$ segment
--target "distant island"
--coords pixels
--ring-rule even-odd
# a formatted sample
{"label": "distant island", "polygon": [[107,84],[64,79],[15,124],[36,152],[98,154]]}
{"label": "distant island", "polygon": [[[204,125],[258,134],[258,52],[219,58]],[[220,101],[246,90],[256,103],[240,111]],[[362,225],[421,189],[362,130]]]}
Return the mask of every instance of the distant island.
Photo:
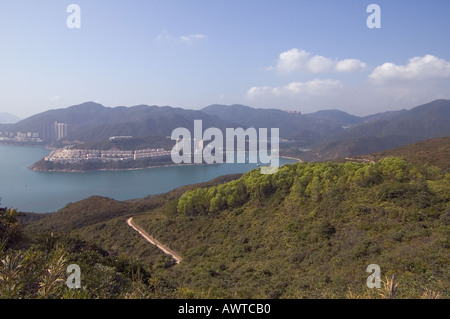
{"label": "distant island", "polygon": [[52,150],[48,156],[46,156],[29,167],[32,170],[46,172],[58,171],[67,172],[79,172],[101,170],[116,170],[139,169],[160,166],[174,165],[171,159],[171,150],[175,142],[166,137],[157,137],[137,138],[130,136],[113,136],[105,140],[97,143],[75,142],[68,145],[61,142],[46,146]]}
{"label": "distant island", "polygon": [[163,166],[173,164],[170,155],[172,152],[163,148],[136,150],[108,150],[63,148],[54,150],[48,155],[29,168],[35,171],[55,171],[76,172],[98,170],[108,170],[131,169],[146,168],[156,166]]}

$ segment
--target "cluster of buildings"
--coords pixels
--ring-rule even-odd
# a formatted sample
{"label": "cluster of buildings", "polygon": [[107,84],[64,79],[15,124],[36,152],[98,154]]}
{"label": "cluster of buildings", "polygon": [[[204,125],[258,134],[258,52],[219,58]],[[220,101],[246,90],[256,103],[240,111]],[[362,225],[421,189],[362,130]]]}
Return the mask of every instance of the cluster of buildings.
{"label": "cluster of buildings", "polygon": [[64,139],[68,136],[68,126],[66,123],[55,122],[43,126],[43,130],[39,132],[23,132],[19,131],[9,132],[0,132],[0,141],[11,143],[27,143],[34,144]]}
{"label": "cluster of buildings", "polygon": [[46,161],[50,161],[65,164],[77,163],[87,161],[93,161],[110,162],[134,160],[150,158],[162,157],[171,155],[171,151],[163,149],[148,149],[132,151],[110,150],[88,150],[64,148],[65,149],[58,149],[53,151],[43,159]]}
{"label": "cluster of buildings", "polygon": [[113,136],[109,138],[109,141],[126,140],[128,140],[133,138],[133,136]]}
{"label": "cluster of buildings", "polygon": [[39,133],[33,132],[0,132],[0,141],[8,142],[21,143],[42,143],[44,139],[40,138]]}

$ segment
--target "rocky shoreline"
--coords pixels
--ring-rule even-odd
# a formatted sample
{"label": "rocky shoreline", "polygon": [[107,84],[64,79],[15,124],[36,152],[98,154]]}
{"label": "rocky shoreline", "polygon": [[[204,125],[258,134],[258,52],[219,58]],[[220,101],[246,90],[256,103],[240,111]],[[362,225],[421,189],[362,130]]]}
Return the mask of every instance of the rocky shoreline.
{"label": "rocky shoreline", "polygon": [[53,172],[76,173],[81,173],[99,171],[126,171],[141,170],[153,168],[164,167],[186,166],[199,165],[209,165],[204,163],[202,164],[175,164],[157,165],[141,167],[127,168],[105,168],[86,170],[88,169],[72,169],[68,168],[62,169],[50,169],[52,170],[44,169],[40,168],[33,165],[29,167],[28,168],[33,171],[40,172]]}

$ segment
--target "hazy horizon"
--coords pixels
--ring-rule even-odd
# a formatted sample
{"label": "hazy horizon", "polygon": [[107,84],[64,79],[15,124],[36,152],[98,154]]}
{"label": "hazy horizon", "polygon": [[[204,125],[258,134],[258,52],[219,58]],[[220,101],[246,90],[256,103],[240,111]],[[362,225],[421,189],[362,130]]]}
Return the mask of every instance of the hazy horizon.
{"label": "hazy horizon", "polygon": [[[178,0],[159,1],[113,2],[101,0],[51,1],[5,0],[0,13],[0,32],[3,48],[0,52],[1,84],[0,111],[24,118],[51,109],[62,108],[90,101],[111,107],[147,104],[197,110],[212,104],[241,104],[256,108],[270,108],[311,113],[321,110],[337,109],[353,115],[362,116],[380,112],[407,109],[438,99],[450,99],[450,47],[448,40],[450,1],[429,1],[341,1],[321,0],[243,1],[231,0],[226,2],[200,0],[193,2]],[[368,28],[367,20],[372,13],[367,11],[368,5],[379,4],[381,28]],[[79,6],[79,25],[70,29],[73,11],[66,12],[71,3]]]}
{"label": "hazy horizon", "polygon": [[[105,105],[101,103],[92,101],[84,101],[86,102],[77,103],[73,105],[69,105],[65,106],[51,108],[25,117],[20,117],[19,121],[46,111],[59,110],[65,109],[70,107],[77,106],[88,103],[95,103],[101,105],[106,108],[112,108],[123,107],[130,108],[140,106],[147,106],[166,107],[179,108],[187,110],[201,110],[206,107],[214,105],[220,105],[225,107],[229,107],[237,105],[248,107],[255,109],[278,109],[276,108],[264,108],[254,107],[250,105],[242,104],[231,104],[229,105],[216,103],[203,106],[199,108],[188,108],[180,107],[169,105],[164,105],[144,104],[142,103],[134,105],[121,105],[113,106]],[[325,109],[319,109],[309,112],[302,112],[298,110],[302,114],[309,114],[321,111],[331,111],[335,110],[345,112],[351,115],[362,117],[367,116],[373,115],[382,112],[378,112],[363,114],[356,114],[350,113],[340,109],[335,108],[331,108]],[[399,109],[390,110],[385,112],[396,111],[409,110],[416,107],[421,105],[413,105],[415,106],[406,107]],[[17,117],[14,113],[8,112],[1,112],[0,115],[9,115]],[[291,111],[293,110],[278,108],[279,110],[286,111]],[[426,104],[434,101],[430,101],[423,104]],[[2,124],[8,124],[7,122]]]}

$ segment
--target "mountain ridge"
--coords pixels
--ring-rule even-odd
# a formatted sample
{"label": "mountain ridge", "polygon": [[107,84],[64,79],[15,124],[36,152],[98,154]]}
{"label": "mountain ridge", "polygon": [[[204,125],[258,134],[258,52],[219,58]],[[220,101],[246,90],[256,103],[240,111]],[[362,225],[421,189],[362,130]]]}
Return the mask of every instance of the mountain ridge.
{"label": "mountain ridge", "polygon": [[[425,140],[431,138],[450,136],[450,100],[436,100],[429,103],[423,104],[406,111],[401,111],[389,114],[387,118],[382,115],[374,118],[372,121],[359,123],[333,136],[333,137],[303,154],[298,155],[303,159],[310,161],[324,161],[341,157],[349,156],[362,155]],[[348,151],[352,149],[355,151]]]}
{"label": "mountain ridge", "polygon": [[13,124],[21,120],[20,118],[10,113],[4,112],[0,112],[0,124]]}
{"label": "mountain ridge", "polygon": [[[139,138],[151,136],[167,137],[176,127],[185,127],[192,130],[194,119],[204,120],[203,127],[216,127],[222,130],[228,127],[280,128],[280,139],[286,141],[280,145],[282,154],[297,157],[311,161],[332,159],[340,157],[360,155],[407,144],[435,137],[450,135],[450,100],[440,99],[405,110],[383,112],[363,117],[352,115],[336,109],[323,110],[307,114],[296,112],[289,112],[277,109],[260,109],[240,104],[228,105],[213,104],[198,110],[191,110],[166,106],[146,105],[107,107],[95,102],[87,102],[61,109],[51,110],[34,115],[15,124],[2,126],[3,130],[27,132],[37,132],[43,137],[45,127],[51,127],[55,121],[68,124],[68,139],[73,141],[92,142],[101,142],[112,136],[133,136]],[[304,153],[303,149],[311,149]]]}

